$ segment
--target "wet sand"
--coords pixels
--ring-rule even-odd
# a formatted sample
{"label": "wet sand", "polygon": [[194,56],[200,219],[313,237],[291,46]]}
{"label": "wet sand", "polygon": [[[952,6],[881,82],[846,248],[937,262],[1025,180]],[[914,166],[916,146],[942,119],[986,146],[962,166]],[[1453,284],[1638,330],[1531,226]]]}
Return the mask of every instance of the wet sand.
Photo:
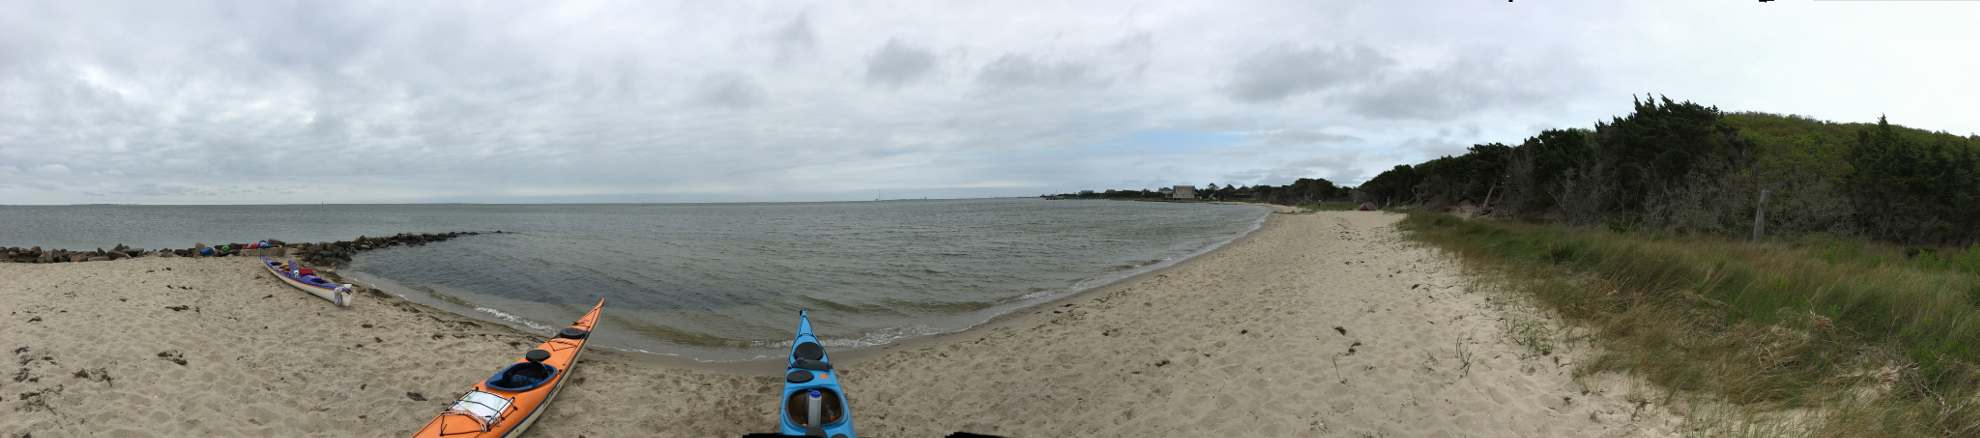
{"label": "wet sand", "polygon": [[[1274,215],[1264,228],[1221,249],[1177,265],[1004,317],[970,331],[836,353],[859,431],[874,436],[940,436],[957,431],[1020,436],[1668,436],[1682,419],[1628,399],[1629,380],[1616,376],[1570,377],[1574,356],[1533,354],[1506,338],[1504,296],[1466,291],[1456,263],[1400,241],[1391,225],[1399,216],[1364,211]],[[520,357],[544,337],[429,308],[382,292],[364,292],[355,306],[342,309],[276,281],[251,258],[144,258],[109,262],[0,266],[0,345],[8,358],[0,390],[0,437],[132,436],[407,436],[472,384]],[[774,431],[780,366],[774,363],[685,366],[674,360],[596,349],[573,371],[571,383],[528,434],[535,437],[628,436],[720,437]]]}

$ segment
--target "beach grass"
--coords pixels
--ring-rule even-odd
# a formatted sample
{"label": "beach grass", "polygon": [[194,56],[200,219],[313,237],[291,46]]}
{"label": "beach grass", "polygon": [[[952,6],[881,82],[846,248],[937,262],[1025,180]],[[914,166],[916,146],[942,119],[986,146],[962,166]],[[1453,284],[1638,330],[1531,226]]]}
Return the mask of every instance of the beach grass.
{"label": "beach grass", "polygon": [[[1554,226],[1467,219],[1440,213],[1412,212],[1398,225],[1410,238],[1458,255],[1468,269],[1489,273],[1552,313],[1585,328],[1586,338],[1603,349],[1577,366],[1578,375],[1615,371],[1641,376],[1665,389],[1665,399],[1703,396],[1735,408],[1751,422],[1776,423],[1765,430],[1798,430],[1814,436],[1972,436],[1980,431],[1980,307],[1980,247],[1962,251],[1909,249],[1828,237],[1757,243],[1713,237],[1682,237],[1569,230]],[[1534,349],[1552,345],[1543,332],[1526,330],[1511,334]]]}
{"label": "beach grass", "polygon": [[1297,206],[1302,211],[1353,211],[1358,205],[1351,202],[1318,202]]}

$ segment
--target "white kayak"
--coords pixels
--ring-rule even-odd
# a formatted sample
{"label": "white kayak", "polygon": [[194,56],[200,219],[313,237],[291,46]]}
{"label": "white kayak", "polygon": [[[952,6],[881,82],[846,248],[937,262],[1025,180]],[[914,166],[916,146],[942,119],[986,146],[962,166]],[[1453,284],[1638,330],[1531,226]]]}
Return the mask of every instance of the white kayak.
{"label": "white kayak", "polygon": [[296,288],[332,302],[339,306],[349,307],[354,300],[351,284],[336,284],[315,275],[311,269],[297,267],[293,261],[287,262],[278,262],[263,256],[264,267],[279,279]]}

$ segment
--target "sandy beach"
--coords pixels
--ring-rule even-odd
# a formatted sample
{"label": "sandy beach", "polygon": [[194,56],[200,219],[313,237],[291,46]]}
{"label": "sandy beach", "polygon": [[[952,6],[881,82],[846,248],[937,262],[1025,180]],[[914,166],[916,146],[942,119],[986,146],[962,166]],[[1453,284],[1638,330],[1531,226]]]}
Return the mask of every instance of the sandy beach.
{"label": "sandy beach", "polygon": [[[1402,241],[1391,225],[1402,216],[1372,212],[1277,214],[1251,236],[1184,263],[1011,315],[972,330],[844,353],[836,352],[858,429],[868,436],[919,437],[962,431],[1018,437],[1078,436],[1441,437],[1476,436],[1671,436],[1682,419],[1632,395],[1634,384],[1619,375],[1571,377],[1572,364],[1586,351],[1533,354],[1504,335],[1508,315],[1523,311],[1501,294],[1470,290],[1455,262]],[[275,281],[253,258],[224,258],[145,258],[95,263],[0,264],[0,344],[8,358],[0,391],[0,437],[145,436],[409,436],[468,386],[515,360],[544,337],[429,308],[369,289],[352,308],[339,308]],[[694,365],[597,348],[574,371],[572,383],[527,434],[536,437],[680,436],[721,438],[775,430],[779,364]]]}

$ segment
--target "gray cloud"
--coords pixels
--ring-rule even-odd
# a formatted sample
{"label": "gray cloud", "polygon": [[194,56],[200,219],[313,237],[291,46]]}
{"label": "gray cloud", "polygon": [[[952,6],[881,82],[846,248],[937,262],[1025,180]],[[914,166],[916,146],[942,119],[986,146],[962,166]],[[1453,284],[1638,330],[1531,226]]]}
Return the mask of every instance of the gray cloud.
{"label": "gray cloud", "polygon": [[1341,45],[1333,47],[1297,47],[1286,43],[1273,46],[1242,59],[1236,65],[1231,80],[1224,88],[1225,93],[1234,100],[1252,103],[1277,102],[1293,96],[1341,87],[1351,87],[1373,79],[1383,70],[1396,64],[1395,60],[1364,46],[1354,45]]}
{"label": "gray cloud", "polygon": [[56,177],[69,175],[73,173],[68,166],[60,164],[49,164],[32,168],[30,172],[37,176]]}
{"label": "gray cloud", "polygon": [[1153,38],[1148,33],[1134,33],[1109,41],[1094,41],[1087,44],[1076,44],[1035,52],[1006,52],[983,65],[976,73],[975,84],[980,91],[994,93],[1023,90],[1094,91],[1138,83],[1151,64],[1154,48]]}
{"label": "gray cloud", "polygon": [[[0,15],[0,204],[374,202],[477,200],[817,200],[874,189],[965,188],[950,192],[1021,196],[1138,181],[1148,184],[1271,183],[1318,175],[1343,183],[1485,141],[1516,141],[1536,128],[1581,126],[1630,111],[1628,95],[1649,89],[1734,110],[1811,114],[1837,121],[1871,121],[1882,111],[1911,126],[1968,133],[1979,116],[1952,97],[1980,93],[1980,86],[1950,73],[1980,63],[1980,55],[1954,50],[1926,59],[1866,49],[1977,38],[1954,14],[1923,14],[1913,5],[1852,12],[1795,11],[1792,22],[1700,0],[1677,7],[1566,6],[1538,11],[1485,2],[1426,9],[1361,2],[1238,1],[1234,4],[1075,2],[937,4],[923,2],[815,4],[610,0],[594,3],[498,3],[434,0],[405,5],[356,2],[234,2],[219,0],[114,4],[53,0],[15,0]],[[1243,142],[1140,147],[1119,141],[1153,133]],[[1701,50],[1727,29],[1751,37],[1741,53]],[[301,176],[308,186],[239,184],[243,174]],[[1834,48],[1865,48],[1863,62],[1835,65]],[[1837,83],[1870,84],[1849,93],[1808,93]],[[1830,33],[1837,24],[1862,27],[1859,34]],[[1648,28],[1672,38],[1640,38]]]}
{"label": "gray cloud", "polygon": [[1505,61],[1500,50],[1479,49],[1465,52],[1444,65],[1407,72],[1395,72],[1392,79],[1363,89],[1346,97],[1346,106],[1357,114],[1384,119],[1449,120],[1468,113],[1549,103],[1580,83],[1580,67],[1569,62],[1540,65],[1521,65]]}
{"label": "gray cloud", "polygon": [[977,83],[987,89],[1000,90],[1035,88],[1073,88],[1104,84],[1104,80],[1096,76],[1094,66],[1079,61],[1057,61],[1041,59],[1034,56],[1007,53],[982,67],[977,77]]}
{"label": "gray cloud", "polygon": [[1335,156],[1323,158],[1312,158],[1296,161],[1283,168],[1275,174],[1279,179],[1290,178],[1294,179],[1303,171],[1311,169],[1321,169],[1320,175],[1338,185],[1353,184],[1371,177],[1359,167],[1361,154],[1355,151],[1347,151]]}
{"label": "gray cloud", "polygon": [[1108,62],[1119,65],[1124,71],[1126,76],[1137,77],[1142,75],[1150,68],[1156,45],[1151,34],[1143,33],[1135,34],[1124,38],[1108,47]]}
{"label": "gray cloud", "polygon": [[1436,137],[1414,137],[1402,142],[1397,146],[1403,148],[1418,151],[1428,158],[1463,154],[1469,149],[1470,145],[1444,136]]}
{"label": "gray cloud", "polygon": [[808,14],[799,14],[797,17],[774,30],[771,35],[771,41],[776,48],[778,64],[787,64],[799,58],[810,55],[816,50],[817,43],[815,33],[808,18]]}
{"label": "gray cloud", "polygon": [[1307,130],[1278,130],[1253,136],[1262,139],[1267,145],[1286,145],[1345,142],[1364,140],[1355,136],[1339,134],[1333,134],[1319,131]]}
{"label": "gray cloud", "polygon": [[1272,167],[1247,169],[1222,175],[1226,179],[1249,185],[1284,185],[1292,183],[1301,178],[1324,178],[1338,185],[1353,185],[1371,176],[1362,171],[1364,161],[1361,153],[1353,150],[1347,150],[1327,154],[1323,156],[1313,156],[1284,162]]}
{"label": "gray cloud", "polygon": [[731,109],[742,109],[754,107],[765,103],[768,99],[767,94],[762,87],[752,76],[737,72],[725,72],[709,75],[702,83],[700,89],[696,91],[693,102],[699,105]]}
{"label": "gray cloud", "polygon": [[1224,90],[1231,99],[1247,103],[1275,103],[1306,94],[1318,94],[1321,101],[1357,116],[1374,119],[1444,121],[1493,110],[1544,105],[1581,92],[1589,81],[1584,67],[1566,55],[1551,53],[1537,59],[1512,59],[1501,48],[1473,46],[1458,50],[1438,64],[1419,68],[1406,68],[1390,56],[1362,46],[1343,45],[1330,48],[1303,48],[1282,44],[1264,50],[1238,61]]}
{"label": "gray cloud", "polygon": [[865,78],[868,84],[898,88],[921,80],[934,72],[937,62],[936,54],[931,50],[915,47],[904,42],[899,38],[892,38],[876,52],[867,58]]}

